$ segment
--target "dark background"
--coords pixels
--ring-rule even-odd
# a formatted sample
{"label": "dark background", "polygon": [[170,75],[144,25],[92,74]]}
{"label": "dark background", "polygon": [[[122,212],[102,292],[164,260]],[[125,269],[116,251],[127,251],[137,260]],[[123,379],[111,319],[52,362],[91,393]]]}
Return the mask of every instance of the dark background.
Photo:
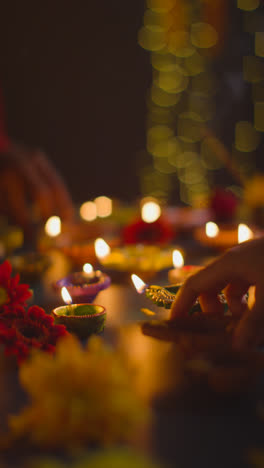
{"label": "dark background", "polygon": [[139,194],[138,172],[140,165],[140,153],[145,145],[146,90],[151,80],[151,68],[149,64],[149,55],[137,43],[137,33],[142,23],[145,5],[143,0],[133,0],[127,4],[122,0],[82,0],[14,1],[10,0],[1,6],[0,21],[0,58],[1,62],[0,79],[4,95],[9,133],[12,138],[27,145],[44,149],[64,176],[75,201],[82,201],[94,196],[104,194],[130,200]]}

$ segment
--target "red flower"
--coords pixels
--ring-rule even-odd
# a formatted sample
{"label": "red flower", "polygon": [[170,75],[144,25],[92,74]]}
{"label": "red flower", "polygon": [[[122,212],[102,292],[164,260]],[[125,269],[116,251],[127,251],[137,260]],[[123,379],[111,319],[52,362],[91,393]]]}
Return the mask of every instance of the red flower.
{"label": "red flower", "polygon": [[165,244],[171,241],[174,235],[174,234],[170,226],[167,222],[160,218],[158,220],[152,223],[145,223],[142,219],[138,219],[134,222],[124,228],[123,233],[123,240],[125,244],[153,244],[151,245],[160,244]]}
{"label": "red flower", "polygon": [[20,278],[18,274],[11,278],[12,267],[9,261],[4,261],[0,266],[0,313],[5,311],[10,310],[18,306],[25,306],[27,300],[31,297],[32,293],[29,289],[29,285],[25,284],[19,284]]}
{"label": "red flower", "polygon": [[23,361],[28,355],[32,348],[36,348],[53,353],[57,340],[61,337],[67,334],[65,326],[61,325],[54,325],[54,321],[53,317],[46,314],[44,310],[37,306],[31,306],[27,312],[22,308],[15,309],[10,314],[6,312],[0,320],[0,341],[5,347],[5,353],[9,355],[16,355],[18,362]]}

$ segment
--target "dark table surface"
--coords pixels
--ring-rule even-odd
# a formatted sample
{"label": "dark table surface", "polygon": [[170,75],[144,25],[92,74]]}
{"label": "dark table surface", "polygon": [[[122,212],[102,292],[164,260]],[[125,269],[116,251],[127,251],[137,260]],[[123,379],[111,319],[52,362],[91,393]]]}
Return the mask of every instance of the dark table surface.
{"label": "dark table surface", "polygon": [[[224,468],[248,467],[248,452],[251,448],[264,446],[264,423],[259,416],[257,410],[263,397],[264,382],[259,382],[257,388],[253,386],[249,392],[226,396],[218,395],[204,388],[200,389],[195,388],[183,393],[178,392],[174,361],[174,348],[173,344],[142,335],[139,322],[148,318],[141,311],[142,306],[156,310],[158,318],[168,318],[168,311],[156,308],[144,296],[137,294],[131,282],[127,280],[122,283],[113,283],[107,290],[100,292],[95,301],[107,308],[107,324],[102,338],[114,345],[118,342],[128,357],[138,368],[138,388],[154,409],[155,418],[145,440],[140,442],[144,450],[165,465],[183,468]],[[63,303],[52,287],[52,282],[65,274],[70,267],[61,253],[55,252],[53,256],[53,264],[41,280],[34,284],[34,303],[41,305],[49,312],[52,308]],[[18,388],[17,377],[14,371],[7,371],[5,380],[2,386],[2,394],[6,396],[1,399],[0,410],[2,414],[1,426],[5,428],[5,417],[8,412],[15,412],[21,404],[22,396]],[[167,272],[163,272],[151,282],[155,284],[167,284]],[[19,466],[15,460],[20,460],[20,455],[12,455],[8,466]]]}

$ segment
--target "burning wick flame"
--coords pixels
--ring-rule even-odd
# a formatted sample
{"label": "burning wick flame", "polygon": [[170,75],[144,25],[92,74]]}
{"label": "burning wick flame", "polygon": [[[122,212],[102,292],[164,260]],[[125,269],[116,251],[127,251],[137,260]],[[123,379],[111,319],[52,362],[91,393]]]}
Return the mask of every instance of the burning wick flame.
{"label": "burning wick flame", "polygon": [[239,224],[238,229],[238,243],[240,243],[244,242],[253,238],[253,233],[251,229],[245,224]]}
{"label": "burning wick flame", "polygon": [[61,221],[59,217],[57,216],[51,216],[47,221],[45,225],[45,230],[46,234],[50,236],[50,237],[54,237],[58,236],[61,232]]}
{"label": "burning wick flame", "polygon": [[89,263],[85,263],[83,266],[83,271],[88,274],[94,273],[93,272],[94,270],[91,264]]}
{"label": "burning wick flame", "polygon": [[96,256],[100,259],[102,259],[106,257],[110,254],[111,250],[109,246],[102,238],[99,238],[95,240],[95,250]]}
{"label": "burning wick flame", "polygon": [[154,222],[160,217],[161,213],[161,209],[158,203],[157,203],[153,201],[149,201],[149,202],[144,203],[141,210],[141,216],[143,221],[147,223],[152,223]]}
{"label": "burning wick flame", "polygon": [[174,268],[180,268],[184,266],[184,259],[182,253],[178,250],[177,249],[173,251],[172,255],[172,259]]}
{"label": "burning wick flame", "polygon": [[213,238],[217,236],[219,232],[219,228],[217,224],[213,222],[209,222],[207,223],[206,224],[205,231],[207,236],[211,238]]}
{"label": "burning wick flame", "polygon": [[62,287],[61,291],[61,295],[63,300],[66,304],[72,304],[72,300],[71,296],[68,291],[66,287]]}
{"label": "burning wick flame", "polygon": [[131,277],[133,283],[135,288],[139,294],[143,293],[147,286],[142,279],[135,274],[132,274]]}

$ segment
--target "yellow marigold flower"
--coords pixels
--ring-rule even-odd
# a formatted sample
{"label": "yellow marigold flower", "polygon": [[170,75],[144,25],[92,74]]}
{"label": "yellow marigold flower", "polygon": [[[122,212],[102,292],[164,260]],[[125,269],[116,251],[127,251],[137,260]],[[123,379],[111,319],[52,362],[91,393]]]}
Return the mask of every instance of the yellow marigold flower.
{"label": "yellow marigold flower", "polygon": [[84,349],[76,338],[71,336],[60,339],[54,357],[37,350],[30,360],[24,362],[20,369],[20,380],[23,387],[31,397],[31,404],[24,409],[20,414],[11,416],[9,421],[11,429],[15,437],[28,436],[31,443],[42,446],[70,448],[89,443],[99,443],[105,445],[129,439],[140,424],[147,421],[149,413],[134,391],[131,384],[132,376],[119,353],[106,346],[99,337],[92,337]]}
{"label": "yellow marigold flower", "polygon": [[246,182],[244,190],[244,200],[246,204],[253,208],[264,206],[264,173],[263,175],[259,174],[254,176]]}

